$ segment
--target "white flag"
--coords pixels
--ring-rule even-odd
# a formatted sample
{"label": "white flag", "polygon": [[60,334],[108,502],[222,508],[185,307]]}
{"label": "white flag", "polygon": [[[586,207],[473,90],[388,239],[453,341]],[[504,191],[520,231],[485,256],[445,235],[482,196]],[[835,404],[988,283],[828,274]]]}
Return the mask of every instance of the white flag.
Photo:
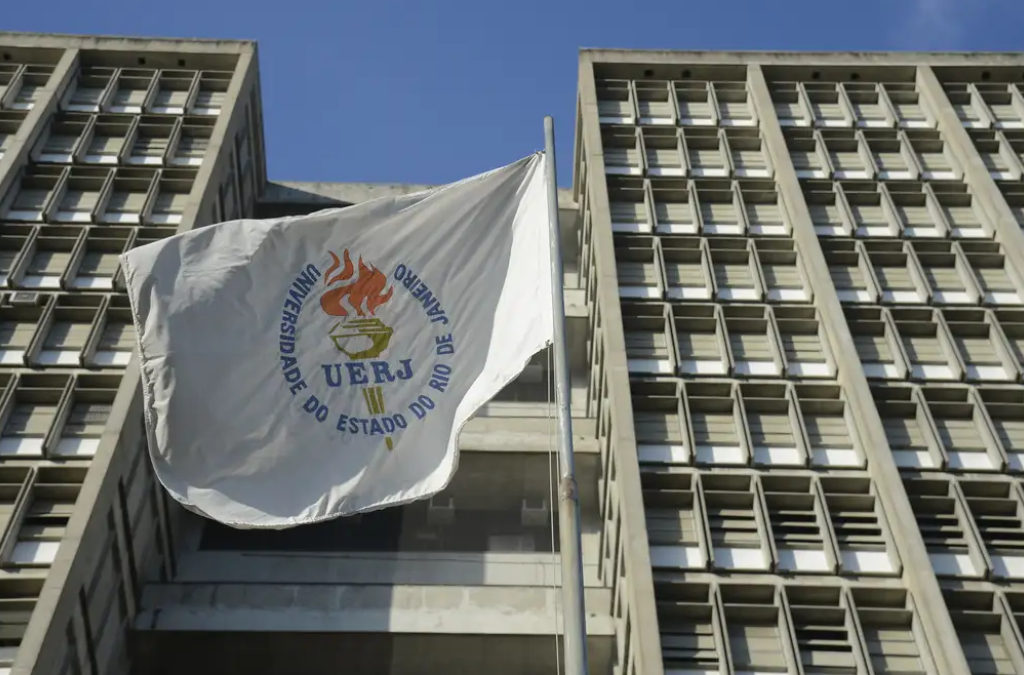
{"label": "white flag", "polygon": [[538,154],[504,167],[451,185],[403,197],[381,199],[301,217],[226,222],[138,247],[122,256],[137,336],[149,448],[157,476],[176,500],[213,519],[237,527],[288,527],[425,499],[444,489],[457,469],[459,432],[468,419],[523,370],[531,356],[550,343],[553,330],[548,219],[543,155]]}

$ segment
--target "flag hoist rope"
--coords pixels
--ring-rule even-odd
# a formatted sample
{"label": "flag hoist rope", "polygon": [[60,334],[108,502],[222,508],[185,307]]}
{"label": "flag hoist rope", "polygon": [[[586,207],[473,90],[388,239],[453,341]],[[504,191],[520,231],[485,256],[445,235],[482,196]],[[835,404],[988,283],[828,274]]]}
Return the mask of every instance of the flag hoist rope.
{"label": "flag hoist rope", "polygon": [[583,577],[578,495],[574,471],[573,442],[568,363],[566,346],[563,280],[563,268],[561,254],[553,119],[548,115],[544,121],[548,215],[550,231],[551,277],[553,320],[553,346],[555,391],[558,425],[558,456],[559,462],[558,503],[562,595],[564,675],[583,675],[587,672],[585,616],[584,612]]}

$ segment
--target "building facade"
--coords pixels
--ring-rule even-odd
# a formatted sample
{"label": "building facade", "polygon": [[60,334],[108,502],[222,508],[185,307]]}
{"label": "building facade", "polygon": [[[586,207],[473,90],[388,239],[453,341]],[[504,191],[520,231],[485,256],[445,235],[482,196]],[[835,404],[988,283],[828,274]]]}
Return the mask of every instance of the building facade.
{"label": "building facade", "polygon": [[[786,672],[794,675],[1024,673],[1024,485],[1024,55],[701,53],[581,51],[573,187],[560,196],[590,665],[593,674],[637,675]],[[283,532],[236,531],[202,520],[171,501],[153,478],[145,446],[134,341],[117,254],[149,241],[231,218],[295,215],[418,190],[423,186],[270,182],[266,178],[257,51],[251,42],[123,39],[0,33],[0,513],[0,674],[357,673],[397,675],[462,672],[526,675],[556,672],[559,570],[553,501],[553,417],[545,353],[467,425],[459,442],[463,460],[449,490],[426,502]]]}

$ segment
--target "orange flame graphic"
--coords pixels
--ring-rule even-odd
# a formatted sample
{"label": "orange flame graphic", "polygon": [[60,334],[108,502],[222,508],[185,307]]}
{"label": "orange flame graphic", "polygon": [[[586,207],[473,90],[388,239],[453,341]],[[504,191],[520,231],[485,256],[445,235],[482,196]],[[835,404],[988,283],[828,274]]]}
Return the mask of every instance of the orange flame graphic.
{"label": "orange flame graphic", "polygon": [[[360,256],[358,276],[355,281],[329,290],[320,297],[320,304],[325,313],[332,316],[348,316],[353,309],[358,316],[374,315],[377,308],[390,300],[394,290],[393,286],[383,293],[388,281],[387,275],[371,265],[366,265]],[[330,286],[338,282],[347,281],[353,277],[354,268],[348,249],[343,251],[344,267],[336,276],[331,276],[341,265],[341,261],[334,252],[330,252],[333,262],[324,275],[325,285]],[[343,302],[347,298],[347,307]]]}

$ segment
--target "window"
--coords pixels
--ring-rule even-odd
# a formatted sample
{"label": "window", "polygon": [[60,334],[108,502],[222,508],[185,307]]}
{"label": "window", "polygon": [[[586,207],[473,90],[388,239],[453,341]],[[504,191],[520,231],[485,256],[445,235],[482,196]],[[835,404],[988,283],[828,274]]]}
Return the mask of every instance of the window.
{"label": "window", "polygon": [[942,466],[942,454],[935,439],[926,405],[914,389],[907,387],[872,388],[875,402],[895,464],[901,468],[926,469],[936,469]]}
{"label": "window", "polygon": [[740,389],[751,445],[752,457],[755,464],[765,466],[803,466],[806,460],[802,442],[798,441],[800,425],[795,406],[795,399],[791,400],[787,386],[782,384],[764,384],[742,383]]}
{"label": "window", "polygon": [[756,306],[724,307],[725,324],[733,361],[733,373],[743,376],[778,377],[783,373],[780,349],[774,328],[764,307]]}
{"label": "window", "polygon": [[760,301],[763,297],[763,292],[756,268],[756,261],[751,254],[747,241],[740,239],[710,239],[709,244],[710,257],[715,285],[716,299],[730,301]]}
{"label": "window", "polygon": [[935,670],[929,654],[919,646],[924,643],[913,612],[909,608],[905,590],[882,592],[875,589],[863,589],[853,588],[852,593],[867,650],[868,659],[875,675],[925,675]]}
{"label": "window", "polygon": [[829,161],[833,169],[833,176],[837,179],[874,179],[874,170],[872,166],[872,161],[866,147],[861,142],[860,137],[857,133],[835,130],[820,131],[824,143]]}
{"label": "window", "polygon": [[1019,369],[1012,353],[992,315],[982,310],[946,310],[943,315],[960,358],[964,365],[967,381],[991,381],[995,382],[1016,381],[1019,375]]}
{"label": "window", "polygon": [[31,110],[40,99],[42,91],[45,87],[53,71],[53,67],[37,66],[28,66],[23,73],[19,87],[13,97],[7,97],[6,107],[13,110]]}
{"label": "window", "polygon": [[845,307],[845,313],[847,322],[864,375],[869,379],[898,380],[906,379],[907,367],[894,329],[885,311],[879,308],[863,308]]}
{"label": "window", "polygon": [[620,298],[632,298],[661,299],[664,293],[660,260],[660,252],[653,237],[616,238],[615,246],[616,266]]}
{"label": "window", "polygon": [[795,83],[771,83],[770,92],[775,112],[780,125],[784,127],[801,127],[810,126],[812,116],[808,108],[806,101]]}
{"label": "window", "polygon": [[[695,209],[696,200],[692,196],[692,192],[685,181],[659,181],[652,184],[653,203],[658,234],[698,234],[698,221]],[[639,220],[634,222],[649,223],[645,208]],[[625,231],[626,222],[620,222],[618,231]],[[617,225],[613,217],[613,231]],[[636,227],[631,223],[628,227]]]}
{"label": "window", "polygon": [[119,268],[119,256],[125,249],[128,239],[128,233],[123,234],[101,230],[92,230],[87,236],[85,249],[74,275],[70,282],[71,288],[78,289],[114,290],[114,278]]}
{"label": "window", "polygon": [[41,236],[36,239],[36,245],[18,285],[21,288],[32,290],[52,290],[62,288],[62,278],[69,266],[72,252],[77,241],[77,237]]}
{"label": "window", "polygon": [[641,476],[646,520],[652,567],[656,569],[703,569],[706,564],[706,556],[700,541],[699,529],[703,529],[703,519],[700,515],[696,498],[694,474],[642,471]]}
{"label": "window", "polygon": [[917,180],[918,172],[911,150],[905,146],[899,133],[892,131],[872,130],[863,132],[866,139],[871,156],[878,171],[878,178],[884,180]]}
{"label": "window", "polygon": [[965,527],[967,522],[966,515],[951,483],[946,479],[916,479],[906,478],[904,482],[916,520],[936,575],[951,577],[971,578],[984,576],[984,569],[972,539]]}
{"label": "window", "polygon": [[30,169],[27,175],[23,178],[13,201],[9,203],[5,219],[13,221],[34,222],[43,222],[50,207],[57,187],[64,170],[58,167],[41,167],[34,169]]}
{"label": "window", "polygon": [[728,636],[728,646],[735,672],[763,673],[774,672],[787,672],[789,667],[781,637],[781,621],[779,608],[776,602],[777,592],[773,586],[722,585],[721,592]]}
{"label": "window", "polygon": [[978,388],[979,396],[992,423],[1000,446],[1007,457],[1009,472],[1024,472],[1024,393],[1017,389],[1004,389]]}
{"label": "window", "polygon": [[54,314],[53,320],[46,334],[36,361],[39,365],[73,367],[79,366],[83,350],[92,328],[95,317],[95,307],[58,307]]}
{"label": "window", "polygon": [[115,164],[119,163],[130,129],[130,125],[114,116],[100,116],[94,127],[85,151],[84,162],[92,164]]}
{"label": "window", "polygon": [[183,181],[176,181],[177,184],[169,182],[161,185],[153,203],[150,221],[155,224],[163,224],[176,225],[182,222],[184,212],[189,199],[189,194],[187,190],[190,186],[182,185]]}
{"label": "window", "polygon": [[754,479],[751,475],[703,473],[701,479],[713,552],[714,567],[718,569],[760,571],[768,570],[770,563],[764,527],[753,484]]}
{"label": "window", "polygon": [[632,397],[634,429],[640,463],[667,464],[690,464],[690,455],[685,418],[681,402],[681,392],[676,382],[652,382],[634,381],[630,386]]}
{"label": "window", "polygon": [[152,181],[152,175],[145,173],[137,174],[122,170],[118,173],[113,182],[110,192],[110,196],[103,211],[99,216],[100,222],[111,224],[141,224]]}
{"label": "window", "polygon": [[946,84],[944,87],[948,98],[952,106],[965,128],[973,129],[978,128],[983,129],[991,127],[991,121],[984,109],[984,104],[974,87],[966,84]]}
{"label": "window", "polygon": [[108,170],[98,169],[84,169],[73,169],[67,178],[66,187],[53,215],[54,221],[68,223],[91,223],[98,205],[101,194],[108,177]]}
{"label": "window", "polygon": [[980,287],[984,304],[992,305],[1006,305],[1010,306],[1024,304],[1022,300],[1020,278],[1016,269],[1011,266],[999,244],[986,242],[962,242],[961,247]]}
{"label": "window", "polygon": [[1022,168],[1015,153],[1001,133],[990,131],[974,131],[971,135],[975,147],[992,178],[996,180],[1020,180]]}
{"label": "window", "polygon": [[959,380],[962,374],[951,338],[937,316],[932,310],[899,308],[890,311],[909,362],[912,378],[922,380]]}
{"label": "window", "polygon": [[934,128],[935,122],[930,112],[924,107],[914,84],[906,83],[883,84],[883,87],[894,112],[899,127],[907,129]]}
{"label": "window", "polygon": [[959,249],[945,242],[927,242],[919,241],[912,246],[922,270],[932,304],[939,305],[976,305],[980,299],[980,292],[975,283],[966,259],[961,255]]}
{"label": "window", "polygon": [[773,309],[787,368],[786,376],[800,378],[835,378],[836,366],[824,330],[813,308],[781,307]]}
{"label": "window", "polygon": [[149,96],[152,82],[155,75],[154,71],[141,69],[126,69],[121,70],[118,75],[114,91],[108,106],[110,112],[118,113],[141,114]]}
{"label": "window", "polygon": [[104,95],[117,69],[102,67],[82,67],[76,81],[65,98],[63,106],[65,110],[92,113],[99,112],[102,104]]}
{"label": "window", "polygon": [[946,589],[944,594],[948,610],[972,675],[1011,675],[1017,672],[1016,664],[1020,658],[1020,649],[1013,631],[1005,616],[1002,604],[993,592],[987,591],[973,591]]}
{"label": "window", "polygon": [[220,72],[206,71],[201,74],[197,93],[190,113],[196,115],[219,115],[226,102],[227,90],[232,76],[232,72]]}
{"label": "window", "polygon": [[928,296],[924,280],[908,247],[902,242],[869,241],[864,246],[871,260],[875,277],[878,281],[881,291],[881,299],[884,303],[907,304],[922,304],[927,302]]}
{"label": "window", "polygon": [[661,249],[663,257],[667,287],[666,292],[669,299],[678,300],[710,300],[712,292],[711,274],[706,249],[700,239],[690,238],[664,237],[661,241]]}
{"label": "window", "polygon": [[126,161],[133,165],[163,165],[168,153],[170,139],[174,129],[173,123],[156,121],[152,118],[142,117]]}
{"label": "window", "polygon": [[685,142],[688,153],[688,159],[690,170],[690,175],[698,177],[728,177],[731,172],[731,166],[723,143],[723,139],[718,130],[714,129],[699,129],[695,128],[685,130]]}
{"label": "window", "polygon": [[25,388],[19,388],[18,396],[13,403],[10,415],[0,434],[0,456],[9,457],[42,457],[44,452],[44,442],[56,415],[58,405],[63,389],[49,387],[35,391]]}
{"label": "window", "polygon": [[937,389],[924,389],[924,396],[937,431],[937,438],[947,457],[949,470],[978,471],[988,471],[999,470],[1002,465],[1002,459],[980,406],[975,406],[975,399],[970,390],[961,388]]}
{"label": "window", "polygon": [[772,475],[766,474],[761,477],[767,511],[777,554],[779,569],[786,572],[809,573],[832,573],[834,564],[826,550],[831,548],[824,526],[824,516],[818,500],[818,495],[810,475]]}
{"label": "window", "polygon": [[1010,84],[982,84],[977,86],[979,93],[985,104],[997,129],[1024,129],[1024,100],[1017,85]]}
{"label": "window", "polygon": [[687,583],[672,583],[656,590],[658,605],[658,619],[664,668],[682,673],[714,673],[721,672],[718,642],[716,638],[716,626],[720,625],[715,598],[708,585]]}
{"label": "window", "polygon": [[689,382],[686,386],[686,399],[688,416],[693,431],[696,461],[701,464],[722,465],[747,465],[748,455],[741,434],[743,428],[737,403],[730,384],[722,383],[705,383]]}
{"label": "window", "polygon": [[860,244],[847,241],[827,241],[823,242],[823,249],[830,275],[840,301],[844,303],[873,303],[877,301],[878,294],[873,277]]}
{"label": "window", "polygon": [[597,90],[599,120],[601,124],[635,124],[636,120],[635,107],[633,103],[632,89],[629,81],[621,80],[606,80],[598,83]]}
{"label": "window", "polygon": [[889,191],[896,217],[900,222],[903,236],[907,238],[945,238],[947,230],[937,204],[929,196],[927,192],[922,192],[919,185],[907,184],[905,189],[892,189],[899,186],[891,186]]}
{"label": "window", "polygon": [[897,221],[889,205],[882,194],[873,185],[859,186],[847,186],[844,190],[851,216],[855,235],[859,237],[876,238],[890,238],[899,236]]}
{"label": "window", "polygon": [[713,86],[718,109],[720,116],[720,124],[724,127],[757,127],[757,120],[750,102],[746,84],[739,82],[716,82]]}
{"label": "window", "polygon": [[805,188],[804,196],[816,234],[820,237],[836,237],[851,236],[853,230],[849,223],[842,197],[833,191],[831,184],[824,184],[824,189],[817,190]]}
{"label": "window", "polygon": [[972,195],[966,191],[936,190],[936,194],[941,205],[942,211],[950,227],[951,236],[956,239],[993,239],[993,230],[981,212],[976,208]]}
{"label": "window", "polygon": [[16,542],[9,554],[9,563],[19,567],[43,567],[51,565],[55,559],[73,509],[79,490],[79,485],[56,482],[59,478],[40,471],[31,488],[31,499],[23,512],[22,519],[18,527]]}
{"label": "window", "polygon": [[729,361],[725,344],[725,337],[719,309],[712,305],[681,305],[673,308],[673,313],[678,344],[679,370],[683,375],[726,375],[729,370]]}
{"label": "window", "polygon": [[970,513],[991,561],[994,577],[1005,579],[1024,579],[1024,511],[1022,507],[1020,491],[1014,483],[1005,481],[960,480],[959,486],[965,498]]}
{"label": "window", "polygon": [[775,191],[773,183],[758,181],[740,185],[749,233],[753,235],[789,237],[790,229],[784,213],[779,195]]}
{"label": "window", "polygon": [[647,198],[643,181],[618,179],[614,181],[609,180],[608,193],[611,222],[613,232],[632,233],[651,233],[653,229],[647,205]]}
{"label": "window", "polygon": [[183,125],[179,139],[173,153],[171,164],[177,166],[197,167],[201,165],[208,148],[212,130],[209,126],[191,122]]}
{"label": "window", "polygon": [[38,306],[13,306],[0,308],[0,365],[11,366],[25,366],[25,356],[32,339],[42,316],[43,308]]}
{"label": "window", "polygon": [[676,129],[653,128],[642,129],[643,137],[643,145],[646,156],[647,175],[654,177],[682,177],[685,173],[684,153],[680,136]]}
{"label": "window", "polygon": [[607,174],[618,175],[642,175],[644,168],[641,151],[641,144],[637,131],[632,127],[603,127],[602,132],[602,142],[605,170]]}
{"label": "window", "polygon": [[36,157],[39,162],[46,163],[69,164],[74,162],[76,151],[87,127],[88,117],[70,114],[57,117],[37,147]]}
{"label": "window", "polygon": [[728,129],[725,133],[735,175],[739,177],[756,178],[769,178],[773,176],[773,169],[768,158],[768,154],[758,131],[754,129]]}
{"label": "window", "polygon": [[764,280],[768,300],[776,302],[809,302],[811,298],[810,285],[791,240],[759,240],[754,243]]}
{"label": "window", "polygon": [[869,478],[856,477],[822,476],[819,481],[824,495],[826,508],[839,550],[841,572],[849,574],[865,574],[896,575],[900,574],[899,566],[889,552],[890,536],[886,528],[884,516]]}
{"label": "window", "polygon": [[136,340],[130,310],[126,307],[120,307],[116,308],[112,306],[105,317],[101,336],[93,360],[94,365],[102,367],[122,367],[127,365],[131,360]]}
{"label": "window", "polygon": [[836,85],[829,83],[805,83],[805,88],[813,117],[815,125],[821,127],[848,127],[853,125],[853,116],[842,100]]}
{"label": "window", "polygon": [[673,105],[671,84],[664,81],[636,81],[635,86],[640,125],[675,125],[675,110]]}
{"label": "window", "polygon": [[788,148],[794,169],[798,178],[829,179],[832,173],[827,157],[823,152],[823,146],[820,140],[820,135],[816,132],[800,129],[788,129],[784,131]]}
{"label": "window", "polygon": [[0,234],[0,287],[7,284],[15,262],[25,246],[30,230],[26,226],[6,225],[4,229],[5,234]]}
{"label": "window", "polygon": [[658,304],[629,304],[623,303],[622,311],[627,361],[630,373],[663,374],[672,374],[676,371],[669,337],[668,318],[665,306]]}
{"label": "window", "polygon": [[795,389],[803,420],[811,458],[811,464],[817,467],[846,468],[863,467],[865,462],[859,443],[856,424],[850,415],[842,396],[842,389],[837,386],[813,385],[797,385]]}
{"label": "window", "polygon": [[747,228],[742,216],[737,193],[729,184],[715,182],[698,185],[697,191],[700,215],[702,223],[702,233],[706,235],[736,235],[743,234]]}
{"label": "window", "polygon": [[93,457],[97,452],[104,429],[112,407],[112,396],[107,403],[85,399],[81,401],[76,400],[70,411],[54,454],[62,457],[73,458],[84,458]]}
{"label": "window", "polygon": [[789,586],[785,590],[796,639],[797,650],[805,672],[834,673],[841,675],[855,675],[858,671],[858,660],[854,653],[859,641],[849,616],[840,588]]}
{"label": "window", "polygon": [[962,174],[959,165],[948,150],[937,131],[913,130],[905,133],[916,156],[917,161],[922,170],[921,178],[927,180],[959,180]]}
{"label": "window", "polygon": [[675,82],[675,91],[679,115],[680,124],[687,126],[715,126],[717,122],[712,103],[708,82],[687,81]]}
{"label": "window", "polygon": [[165,71],[160,72],[157,88],[150,107],[150,111],[156,114],[183,115],[188,107],[190,95],[197,76],[193,71]]}
{"label": "window", "polygon": [[893,126],[895,120],[881,93],[881,85],[862,83],[847,83],[843,85],[852,110],[856,126],[868,128],[877,127],[887,128]]}

